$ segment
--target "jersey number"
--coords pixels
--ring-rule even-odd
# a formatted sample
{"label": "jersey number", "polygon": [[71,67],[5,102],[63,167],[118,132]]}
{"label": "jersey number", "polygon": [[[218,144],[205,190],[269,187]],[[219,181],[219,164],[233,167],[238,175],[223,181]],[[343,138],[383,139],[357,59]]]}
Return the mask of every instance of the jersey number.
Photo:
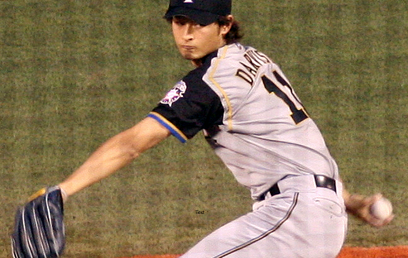
{"label": "jersey number", "polygon": [[291,116],[296,125],[297,124],[298,124],[308,118],[309,118],[308,114],[305,111],[304,107],[294,94],[292,88],[286,80],[281,76],[280,76],[278,72],[274,71],[273,73],[277,81],[284,87],[288,87],[291,93],[291,94],[297,103],[303,107],[299,109],[298,109],[295,104],[289,96],[284,92],[270,79],[266,76],[262,76],[262,80],[264,85],[266,89],[269,93],[273,93],[278,97],[283,100],[290,109],[292,113]]}

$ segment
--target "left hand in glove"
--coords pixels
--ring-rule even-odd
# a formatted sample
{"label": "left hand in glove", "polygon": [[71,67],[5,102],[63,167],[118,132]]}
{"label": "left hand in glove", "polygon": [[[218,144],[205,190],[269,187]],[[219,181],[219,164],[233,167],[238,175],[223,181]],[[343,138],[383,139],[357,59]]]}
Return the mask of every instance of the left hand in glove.
{"label": "left hand in glove", "polygon": [[65,229],[63,219],[63,191],[57,186],[42,189],[30,198],[29,202],[17,210],[15,220],[14,231],[12,235],[12,252],[14,258],[53,258],[60,257],[65,247]]}

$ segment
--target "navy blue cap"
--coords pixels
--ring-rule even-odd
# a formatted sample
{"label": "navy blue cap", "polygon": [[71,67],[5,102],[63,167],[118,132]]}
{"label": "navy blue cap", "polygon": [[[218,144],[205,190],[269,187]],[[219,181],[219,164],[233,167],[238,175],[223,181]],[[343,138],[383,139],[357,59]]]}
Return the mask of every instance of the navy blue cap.
{"label": "navy blue cap", "polygon": [[214,22],[221,16],[226,16],[231,14],[232,4],[232,0],[170,0],[169,7],[164,17],[168,19],[177,16],[185,16],[191,19],[197,23],[203,25],[208,25]]}

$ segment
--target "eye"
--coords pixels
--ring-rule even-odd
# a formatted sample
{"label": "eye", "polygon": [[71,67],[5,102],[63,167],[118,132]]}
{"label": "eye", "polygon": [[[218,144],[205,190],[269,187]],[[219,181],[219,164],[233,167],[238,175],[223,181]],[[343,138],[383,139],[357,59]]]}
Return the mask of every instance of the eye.
{"label": "eye", "polygon": [[198,28],[205,27],[206,25],[196,23],[196,22],[192,20],[187,17],[183,16],[175,16],[174,18],[173,16],[173,21],[176,25],[183,26],[187,24],[191,25],[190,26]]}
{"label": "eye", "polygon": [[188,23],[189,21],[186,17],[182,16],[176,16],[174,17],[173,18],[173,22],[178,25],[184,25]]}
{"label": "eye", "polygon": [[174,18],[173,23],[175,23],[177,25],[182,26],[186,24],[186,22],[181,20],[175,19]]}
{"label": "eye", "polygon": [[206,25],[195,23],[194,24],[195,27],[201,27],[199,28],[204,27],[206,26]]}

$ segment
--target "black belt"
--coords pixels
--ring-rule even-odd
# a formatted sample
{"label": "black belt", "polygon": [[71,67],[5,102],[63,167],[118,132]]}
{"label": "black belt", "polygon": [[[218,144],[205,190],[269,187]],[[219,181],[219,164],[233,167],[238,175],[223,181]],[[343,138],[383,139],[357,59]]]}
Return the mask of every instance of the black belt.
{"label": "black belt", "polygon": [[[323,175],[314,175],[315,182],[317,187],[327,188],[336,192],[336,183],[334,179],[327,177]],[[278,183],[275,183],[271,188],[259,197],[259,199],[260,201],[265,200],[266,195],[270,192],[271,196],[277,195],[281,193],[278,186]]]}

